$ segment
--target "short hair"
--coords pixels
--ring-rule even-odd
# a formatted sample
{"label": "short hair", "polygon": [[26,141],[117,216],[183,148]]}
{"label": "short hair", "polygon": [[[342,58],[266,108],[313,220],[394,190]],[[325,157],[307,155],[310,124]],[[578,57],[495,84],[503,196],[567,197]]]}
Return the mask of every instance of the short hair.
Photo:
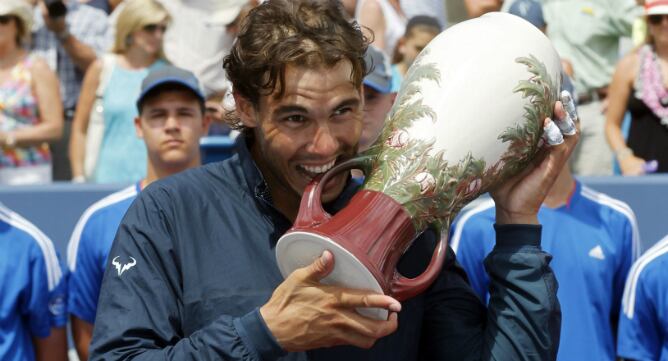
{"label": "short hair", "polygon": [[191,94],[193,98],[197,100],[199,107],[201,111],[201,115],[204,116],[206,111],[205,101],[194,93],[193,90],[183,85],[176,83],[166,83],[158,86],[152,89],[143,97],[138,105],[138,112],[140,117],[141,117],[145,104],[150,101],[165,93],[170,92],[182,91]]}
{"label": "short hair", "polygon": [[[370,40],[363,35],[358,23],[346,21],[340,1],[326,0],[268,0],[252,10],[242,24],[240,33],[229,54],[224,59],[223,66],[235,92],[247,99],[254,105],[258,105],[260,96],[266,96],[278,89],[277,97],[283,95],[286,66],[293,65],[314,68],[321,66],[332,67],[344,59],[352,64],[351,79],[355,87],[360,87],[366,72],[364,55]],[[235,129],[243,129],[239,117],[227,115],[227,122]]]}
{"label": "short hair", "polygon": [[[131,34],[147,25],[155,24],[166,20],[169,21],[170,17],[167,11],[161,4],[154,0],[127,0],[125,5],[120,13],[116,22],[116,29],[114,43],[112,48],[112,52],[118,54],[124,53],[128,50],[129,44],[128,40]],[[161,50],[159,57],[164,58],[164,52]]]}
{"label": "short hair", "polygon": [[415,31],[428,31],[437,34],[442,31],[442,27],[438,19],[430,16],[423,15],[420,15],[410,18],[406,26],[405,35],[407,36],[411,35]]}

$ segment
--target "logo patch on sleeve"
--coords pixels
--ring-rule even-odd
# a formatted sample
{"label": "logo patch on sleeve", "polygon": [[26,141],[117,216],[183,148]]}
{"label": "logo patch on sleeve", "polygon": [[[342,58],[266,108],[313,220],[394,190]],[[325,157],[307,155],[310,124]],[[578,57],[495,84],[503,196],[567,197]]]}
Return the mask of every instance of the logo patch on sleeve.
{"label": "logo patch on sleeve", "polygon": [[131,261],[127,263],[123,264],[122,264],[118,261],[119,257],[120,256],[116,256],[112,261],[112,263],[115,267],[117,271],[119,277],[126,271],[130,269],[136,265],[137,261],[132,257],[130,257]]}

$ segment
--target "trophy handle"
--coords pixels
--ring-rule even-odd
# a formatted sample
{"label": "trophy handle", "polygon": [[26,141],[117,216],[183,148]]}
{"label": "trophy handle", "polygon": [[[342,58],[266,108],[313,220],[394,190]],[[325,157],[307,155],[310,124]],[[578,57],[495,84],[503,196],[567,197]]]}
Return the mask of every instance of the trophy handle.
{"label": "trophy handle", "polygon": [[366,174],[370,168],[371,156],[363,156],[361,157],[353,158],[339,164],[331,169],[323,175],[315,177],[306,187],[300,204],[300,208],[296,219],[294,223],[293,227],[305,228],[321,224],[329,220],[332,217],[322,208],[321,197],[322,189],[333,176],[343,171],[353,169],[360,169]]}
{"label": "trophy handle", "polygon": [[440,240],[435,249],[430,262],[427,268],[423,273],[416,277],[411,279],[405,277],[401,275],[395,270],[394,280],[391,286],[391,290],[393,297],[400,301],[405,300],[423,292],[432,284],[440,273],[447,254],[447,248],[449,236],[449,224],[446,224],[440,231]]}

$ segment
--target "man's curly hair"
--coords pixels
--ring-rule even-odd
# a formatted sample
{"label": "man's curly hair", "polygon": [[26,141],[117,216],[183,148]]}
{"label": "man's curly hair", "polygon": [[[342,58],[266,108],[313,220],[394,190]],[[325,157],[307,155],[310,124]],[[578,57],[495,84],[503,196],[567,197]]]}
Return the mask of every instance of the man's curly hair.
{"label": "man's curly hair", "polygon": [[[252,10],[242,24],[241,30],[229,54],[224,59],[223,66],[235,92],[247,99],[257,107],[260,97],[272,94],[276,89],[278,98],[283,95],[286,66],[290,65],[316,68],[321,66],[332,67],[342,60],[348,60],[352,65],[351,80],[355,86],[360,87],[366,74],[364,56],[369,40],[362,33],[357,23],[346,20],[340,2],[333,0],[268,0]],[[229,125],[236,129],[244,128],[235,113],[227,116]]]}

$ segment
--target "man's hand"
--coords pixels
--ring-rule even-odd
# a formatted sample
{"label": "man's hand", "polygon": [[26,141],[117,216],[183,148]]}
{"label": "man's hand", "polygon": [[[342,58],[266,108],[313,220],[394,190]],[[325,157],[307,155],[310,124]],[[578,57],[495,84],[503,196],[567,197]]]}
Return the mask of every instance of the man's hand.
{"label": "man's hand", "polygon": [[[261,308],[260,312],[268,327],[283,349],[289,352],[296,352],[339,345],[351,345],[364,348],[370,348],[379,339],[394,332],[397,328],[397,314],[401,309],[400,303],[391,297],[370,292],[325,285],[318,283],[331,272],[334,266],[334,257],[329,251],[325,251],[322,256],[308,266],[294,271],[274,292],[270,300]],[[391,312],[387,321],[381,321],[367,318],[357,313],[355,309],[361,307],[385,308]]]}
{"label": "man's hand", "polygon": [[579,124],[571,96],[566,91],[562,96],[562,101],[566,104],[569,111],[565,111],[561,101],[556,102],[554,111],[557,121],[553,122],[550,118],[546,118],[544,123],[546,147],[536,157],[535,161],[527,167],[525,171],[503,183],[490,193],[496,204],[496,224],[538,224],[537,213],[561,170],[565,165],[579,138]]}
{"label": "man's hand", "polygon": [[45,1],[39,1],[39,5],[44,22],[45,26],[52,32],[56,34],[60,34],[64,32],[67,28],[66,22],[65,20],[65,16],[55,18],[49,17],[48,10],[44,2]]}

